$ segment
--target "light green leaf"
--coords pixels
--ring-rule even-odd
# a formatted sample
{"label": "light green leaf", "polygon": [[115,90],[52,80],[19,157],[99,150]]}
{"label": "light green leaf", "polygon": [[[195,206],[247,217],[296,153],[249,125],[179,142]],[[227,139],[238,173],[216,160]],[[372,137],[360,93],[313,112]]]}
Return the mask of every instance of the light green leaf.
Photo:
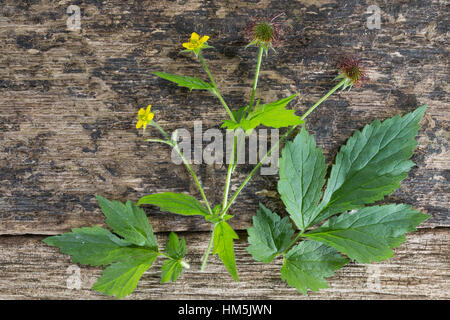
{"label": "light green leaf", "polygon": [[324,288],[329,288],[325,278],[333,275],[335,270],[339,269],[349,261],[341,256],[336,250],[318,242],[308,240],[302,242],[295,246],[286,254],[281,271],[281,276],[288,284],[304,294],[306,294],[308,289],[314,291]]}
{"label": "light green leaf", "polygon": [[102,275],[93,286],[92,289],[110,296],[114,295],[118,298],[124,297],[133,291],[142,275],[147,269],[151,267],[157,256],[157,253],[147,250],[147,252],[140,254],[113,264],[108,267],[103,271]]}
{"label": "light green leaf", "polygon": [[401,204],[399,205],[392,204],[390,205],[366,207],[354,213],[344,213],[327,221],[320,227],[304,234],[304,236],[314,240],[322,242],[332,247],[345,254],[349,257],[361,263],[367,263],[381,261],[394,256],[391,248],[395,248],[405,241],[405,233],[415,230],[415,227],[428,218],[429,216],[414,210],[408,205]]}
{"label": "light green leaf", "polygon": [[62,235],[48,237],[43,240],[46,244],[60,248],[61,252],[72,256],[72,262],[76,263],[87,264],[94,266],[105,265],[127,258],[141,252],[149,250],[133,246],[129,243],[119,238],[106,229],[95,226],[94,227],[76,228],[72,229],[72,232],[61,234]]}
{"label": "light green leaf", "polygon": [[253,257],[256,260],[267,263],[272,261],[276,255],[280,254],[288,247],[291,242],[294,231],[288,217],[281,218],[277,214],[270,211],[270,210],[260,203],[260,209],[257,210],[257,216],[253,216],[253,226],[247,230],[249,236],[248,241],[250,245],[247,250]]}
{"label": "light green leaf", "polygon": [[370,125],[366,125],[362,131],[357,131],[353,135],[341,149],[332,168],[323,199],[315,214],[315,218],[312,224],[317,223],[337,213],[353,209],[357,209],[381,199],[398,188],[410,169],[415,164],[409,160],[417,144],[415,138],[419,128],[419,123],[426,109],[425,105],[401,117],[397,115],[382,122],[375,120]]}
{"label": "light green leaf", "polygon": [[295,94],[289,97],[279,100],[275,102],[260,105],[253,111],[248,115],[247,119],[251,124],[252,127],[255,123],[256,124],[253,128],[260,124],[270,127],[276,128],[287,127],[303,123],[299,116],[294,115],[295,110],[286,110],[285,106],[297,95]]}
{"label": "light green leaf", "polygon": [[213,85],[200,79],[195,77],[185,76],[176,75],[167,73],[159,72],[154,72],[152,73],[156,75],[159,77],[172,82],[176,83],[180,86],[189,88],[190,90],[194,89],[205,90],[213,91],[214,89]]}
{"label": "light green leaf", "polygon": [[157,248],[157,242],[152,229],[145,212],[130,201],[127,201],[126,205],[117,201],[111,201],[100,196],[97,196],[98,203],[106,217],[106,223],[111,227],[114,232],[123,237],[129,242],[139,246],[146,246],[150,248]]}
{"label": "light green leaf", "polygon": [[166,192],[162,193],[149,195],[143,197],[138,201],[138,205],[145,204],[149,204],[159,206],[161,211],[167,211],[178,214],[185,215],[200,215],[204,216],[208,215],[208,210],[195,198],[189,195],[185,194],[177,193]]}
{"label": "light green leaf", "polygon": [[282,151],[282,155],[279,162],[279,172],[278,191],[285,206],[292,219],[300,230],[305,230],[310,223],[313,217],[313,213],[317,210],[317,206],[320,200],[327,170],[327,166],[321,149],[316,147],[313,135],[309,135],[304,127],[296,137],[293,142],[287,142]]}
{"label": "light green leaf", "polygon": [[233,239],[238,239],[238,236],[235,232],[229,225],[226,221],[222,221],[217,223],[214,229],[214,233],[213,244],[214,245],[213,252],[215,254],[217,254],[224,264],[226,268],[235,281],[240,281],[237,273],[235,257]]}
{"label": "light green leaf", "polygon": [[261,124],[270,127],[276,128],[287,127],[303,123],[304,121],[294,114],[296,110],[289,110],[285,109],[286,105],[297,95],[295,94],[291,96],[271,103],[259,105],[245,118],[237,119],[234,121],[227,120],[222,124],[222,128],[227,128],[231,130],[241,128],[246,132],[252,130]]}

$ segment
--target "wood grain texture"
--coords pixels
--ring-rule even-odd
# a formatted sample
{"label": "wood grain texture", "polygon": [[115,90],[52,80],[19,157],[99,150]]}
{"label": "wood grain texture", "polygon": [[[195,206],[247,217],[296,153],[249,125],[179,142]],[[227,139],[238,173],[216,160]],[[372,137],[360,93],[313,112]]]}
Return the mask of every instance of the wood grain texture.
{"label": "wood grain texture", "polygon": [[[254,261],[244,248],[247,246],[245,233],[240,232],[236,247],[236,255],[241,283],[234,282],[216,256],[212,257],[204,273],[198,272],[203,251],[206,247],[209,234],[205,232],[183,233],[188,245],[188,254],[186,258],[192,267],[176,283],[160,284],[160,259],[143,275],[135,292],[127,299],[325,299],[450,299],[450,260],[449,256],[450,232],[446,227],[419,231],[408,236],[406,242],[400,247],[396,249],[394,258],[381,263],[366,265],[352,263],[346,266],[329,279],[330,288],[315,292],[311,292],[305,297],[280,279],[281,260],[271,264],[262,264]],[[2,236],[0,243],[0,299],[108,299],[108,297],[89,290],[101,273],[101,269],[72,264],[69,257],[59,253],[57,248],[47,246],[41,242],[42,236]],[[79,270],[80,288],[75,285],[75,270]],[[160,244],[167,239],[167,234],[158,234]]]}
{"label": "wood grain texture", "polygon": [[[246,42],[241,32],[250,16],[287,12],[285,45],[264,60],[257,95],[267,102],[296,93],[300,95],[292,105],[300,114],[331,87],[337,58],[344,53],[358,53],[367,66],[372,81],[362,89],[335,95],[308,118],[307,128],[315,134],[330,163],[342,143],[355,131],[376,118],[384,119],[398,113],[403,114],[425,103],[429,105],[418,139],[419,145],[413,159],[417,164],[399,189],[385,201],[405,202],[433,216],[422,227],[449,226],[449,170],[448,60],[444,18],[447,6],[444,1],[370,1],[382,7],[382,29],[366,29],[367,5],[364,1],[346,1],[344,5],[336,1],[138,1],[78,1],[82,15],[80,32],[70,32],[66,27],[68,1],[19,1],[2,1],[0,21],[0,234],[55,234],[76,227],[102,223],[103,219],[93,194],[100,194],[118,200],[137,199],[146,194],[167,191],[198,193],[185,168],[172,164],[167,146],[144,143],[134,127],[137,109],[151,103],[161,124],[170,131],[182,127],[192,130],[194,120],[203,120],[203,130],[219,126],[226,115],[216,98],[205,92],[190,92],[155,77],[150,72],[157,70],[204,77],[197,61],[187,54],[180,54],[181,44],[192,31],[211,36],[210,44],[216,49],[207,51],[206,57],[226,99],[233,108],[243,105],[249,97],[255,63],[256,48],[244,49]],[[241,202],[231,209],[236,216],[231,223],[237,229],[247,228],[259,200],[282,212],[279,198],[275,195],[277,176],[257,176],[240,196]],[[156,231],[181,230],[208,230],[210,226],[200,219],[161,214],[156,208],[148,208]],[[197,165],[196,170],[212,203],[219,203],[226,171],[223,166]],[[243,164],[233,180],[235,187],[252,167]]]}
{"label": "wood grain texture", "polygon": [[[298,97],[289,105],[301,114],[332,87],[337,60],[348,52],[360,55],[372,80],[362,88],[334,95],[309,117],[306,126],[315,136],[329,163],[351,134],[376,118],[383,120],[396,114],[404,114],[425,103],[428,107],[417,139],[419,143],[413,158],[416,165],[397,191],[382,201],[408,204],[431,215],[418,232],[408,235],[408,242],[396,251],[396,258],[373,266],[352,264],[339,271],[330,281],[330,289],[304,297],[279,280],[280,264],[264,265],[254,262],[245,250],[245,236],[243,232],[236,248],[242,283],[233,283],[217,259],[212,259],[206,273],[196,273],[200,257],[207,244],[210,225],[200,218],[161,213],[155,208],[145,208],[156,232],[185,231],[193,267],[177,284],[159,285],[159,271],[147,271],[133,298],[141,299],[194,298],[271,298],[275,299],[330,298],[408,298],[449,299],[449,155],[448,2],[441,0],[420,1],[252,0],[219,0],[103,1],[0,0],[0,298],[105,298],[88,290],[100,273],[100,269],[82,267],[82,290],[68,290],[66,286],[69,258],[44,245],[38,235],[57,234],[80,226],[103,225],[104,219],[93,196],[99,194],[117,200],[136,200],[146,194],[168,191],[190,193],[200,197],[185,168],[172,163],[167,146],[145,143],[134,127],[138,109],[152,103],[158,121],[169,131],[184,127],[192,133],[194,120],[203,120],[203,130],[219,127],[226,114],[217,99],[205,92],[190,92],[157,78],[151,71],[163,71],[206,78],[193,56],[180,53],[181,45],[193,31],[211,36],[209,43],[216,49],[206,51],[205,56],[226,100],[234,110],[249,101],[256,60],[256,48],[243,49],[247,43],[242,33],[250,16],[285,13],[286,34],[283,46],[263,60],[257,96],[266,103],[298,92]],[[235,218],[229,221],[236,230],[245,230],[249,225],[259,202],[282,214],[284,210],[276,190],[277,176],[256,176],[241,194],[239,203],[231,208]],[[226,171],[224,166],[193,165],[212,203],[220,203]],[[81,32],[67,30],[67,7],[73,3],[81,7]],[[381,8],[382,22],[380,31],[366,28],[367,7],[374,4]],[[233,191],[251,169],[252,165],[240,165],[233,179]]]}

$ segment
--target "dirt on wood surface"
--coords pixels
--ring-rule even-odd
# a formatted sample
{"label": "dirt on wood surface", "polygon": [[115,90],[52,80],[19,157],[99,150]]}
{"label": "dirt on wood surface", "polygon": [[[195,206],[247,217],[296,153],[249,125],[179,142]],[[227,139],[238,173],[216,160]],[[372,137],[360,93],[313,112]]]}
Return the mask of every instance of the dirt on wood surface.
{"label": "dirt on wood surface", "polygon": [[[181,1],[77,1],[81,14],[81,30],[69,31],[67,25],[69,1],[21,1],[5,0],[0,2],[0,233],[1,298],[93,298],[103,298],[86,289],[90,286],[84,282],[81,290],[67,290],[65,284],[68,257],[41,243],[39,235],[58,234],[80,226],[103,225],[104,220],[93,195],[99,194],[115,200],[136,200],[147,194],[167,191],[199,194],[185,167],[171,163],[171,150],[165,145],[145,143],[135,128],[137,110],[151,104],[159,123],[170,132],[178,128],[186,128],[193,134],[193,121],[202,120],[202,130],[219,127],[227,115],[216,98],[204,91],[190,91],[153,76],[154,70],[207,78],[194,56],[179,51],[192,32],[209,35],[213,49],[205,51],[205,57],[224,97],[233,110],[244,105],[249,99],[256,61],[256,48],[248,48],[242,31],[251,17],[285,12],[286,31],[283,45],[263,60],[257,95],[264,103],[298,93],[297,97],[289,106],[301,114],[332,87],[338,59],[347,54],[357,54],[366,65],[371,81],[361,88],[335,94],[307,118],[306,127],[312,132],[330,164],[340,147],[354,132],[376,118],[382,120],[397,114],[405,114],[424,104],[428,105],[417,140],[418,146],[412,159],[416,163],[399,189],[380,203],[407,203],[431,216],[397,253],[397,257],[372,267],[381,278],[375,289],[365,286],[371,278],[369,266],[352,264],[341,271],[330,281],[331,289],[312,294],[308,297],[351,298],[449,298],[448,276],[449,196],[449,163],[448,4],[444,1],[288,1],[272,0],[250,1],[238,0],[216,1],[185,0]],[[245,240],[238,241],[238,263],[244,282],[233,284],[217,261],[211,263],[208,274],[188,272],[178,284],[158,286],[158,271],[148,271],[133,298],[241,297],[298,299],[303,297],[279,280],[278,265],[262,265],[254,262],[244,250]],[[280,213],[285,213],[276,190],[277,176],[257,175],[240,195],[240,201],[230,209],[235,216],[229,223],[237,230],[246,230],[259,202]],[[199,218],[162,213],[154,206],[145,209],[156,232],[185,231],[189,247],[195,250],[206,244],[210,224]],[[226,172],[225,165],[193,165],[212,203],[220,203]],[[367,29],[368,5],[378,5],[381,9],[381,29]],[[235,188],[252,169],[252,165],[240,165],[232,181]],[[33,271],[22,275],[6,262],[18,268],[31,267]],[[82,269],[90,279],[99,273],[98,269]],[[194,264],[200,259],[199,252],[192,254]]]}

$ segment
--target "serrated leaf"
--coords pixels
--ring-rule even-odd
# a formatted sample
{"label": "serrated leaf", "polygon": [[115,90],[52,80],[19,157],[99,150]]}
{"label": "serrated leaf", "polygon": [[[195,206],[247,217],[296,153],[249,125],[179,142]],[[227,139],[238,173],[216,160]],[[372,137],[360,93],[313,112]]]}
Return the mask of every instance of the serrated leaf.
{"label": "serrated leaf", "polygon": [[175,282],[182,273],[183,271],[183,266],[181,262],[186,253],[186,248],[185,239],[183,238],[179,241],[178,237],[175,233],[171,232],[168,240],[166,244],[166,254],[172,259],[167,259],[163,264],[161,270],[162,271],[161,278],[161,283],[165,283],[169,281]]}
{"label": "serrated leaf", "polygon": [[303,123],[299,116],[294,115],[295,110],[289,110],[285,109],[286,105],[297,95],[295,93],[294,95],[271,103],[259,105],[257,108],[248,115],[247,119],[252,125],[257,124],[253,128],[260,124],[270,127],[276,128],[287,127]]}
{"label": "serrated leaf", "polygon": [[419,123],[427,106],[423,106],[401,117],[397,115],[382,122],[375,120],[370,125],[366,125],[362,131],[356,131],[339,152],[332,168],[323,199],[315,214],[315,218],[312,224],[319,222],[337,213],[353,209],[357,209],[381,199],[400,187],[400,183],[407,175],[414,163],[408,160],[412,155],[417,143],[415,139],[419,128]]}
{"label": "serrated leaf", "polygon": [[176,83],[180,86],[189,88],[191,90],[195,89],[202,90],[208,90],[210,91],[214,89],[213,85],[200,79],[195,77],[185,76],[176,75],[162,72],[154,72],[152,73],[156,75],[159,77],[172,82]]}
{"label": "serrated leaf", "polygon": [[429,216],[414,210],[408,205],[401,204],[399,205],[392,204],[390,205],[368,207],[361,209],[354,213],[344,213],[328,220],[320,227],[304,234],[304,236],[314,240],[322,242],[332,247],[345,254],[349,257],[361,263],[367,263],[381,261],[393,256],[392,248],[395,248],[405,241],[405,233],[415,230],[415,227],[427,219]]}
{"label": "serrated leaf", "polygon": [[303,123],[304,121],[294,114],[296,110],[289,110],[285,109],[286,105],[297,95],[295,94],[291,96],[268,104],[259,105],[245,118],[237,119],[234,121],[227,120],[222,123],[222,128],[227,128],[231,130],[242,128],[245,132],[252,130],[261,124],[270,127],[276,128],[287,127]]}
{"label": "serrated leaf", "polygon": [[285,256],[283,265],[281,271],[281,276],[288,284],[304,294],[306,294],[308,289],[314,291],[324,288],[329,288],[325,278],[333,275],[335,270],[339,269],[349,261],[343,257],[334,249],[318,242],[307,240],[300,243],[292,248]]}
{"label": "serrated leaf", "polygon": [[276,255],[280,254],[288,247],[291,242],[294,231],[288,217],[281,218],[277,214],[270,211],[270,210],[260,203],[260,209],[257,210],[257,215],[253,217],[253,226],[247,230],[249,236],[248,241],[250,245],[246,250],[252,255],[255,260],[267,263],[272,261]]}
{"label": "serrated leaf", "polygon": [[127,258],[147,249],[142,249],[138,247],[131,247],[130,243],[119,238],[106,229],[95,226],[94,227],[76,228],[72,229],[72,232],[61,234],[62,235],[48,237],[42,241],[47,244],[53,246],[58,247],[62,253],[67,254],[72,256],[72,262],[76,263],[87,264],[94,266],[105,265]]}
{"label": "serrated leaf", "polygon": [[117,201],[111,201],[100,196],[96,196],[99,204],[106,218],[106,222],[114,232],[121,236],[127,241],[139,246],[146,246],[150,248],[157,248],[157,242],[152,229],[145,212],[130,201],[127,201],[126,205]]}
{"label": "serrated leaf", "polygon": [[313,217],[313,213],[317,210],[317,206],[320,200],[327,170],[327,166],[321,149],[316,147],[313,135],[309,135],[304,127],[296,137],[293,142],[287,142],[282,151],[282,155],[279,161],[279,172],[278,191],[285,206],[292,219],[300,230],[305,230],[310,223]]}
{"label": "serrated leaf", "polygon": [[209,214],[207,209],[195,198],[189,195],[185,194],[177,193],[166,192],[162,193],[149,195],[143,197],[138,201],[138,205],[145,204],[149,204],[159,206],[161,211],[167,211],[178,214],[185,215],[200,215],[205,216]]}
{"label": "serrated leaf", "polygon": [[238,239],[238,236],[235,232],[229,225],[226,221],[221,221],[215,225],[214,231],[213,246],[213,253],[218,255],[224,264],[226,268],[235,281],[240,281],[237,273],[235,257],[233,239]]}
{"label": "serrated leaf", "polygon": [[170,232],[169,238],[166,244],[166,254],[170,256],[171,258],[176,260],[181,259],[183,258],[186,253],[186,247],[185,240],[183,237],[180,241],[177,236],[174,232]]}
{"label": "serrated leaf", "polygon": [[106,268],[103,272],[101,277],[97,281],[92,288],[92,289],[110,296],[115,296],[118,298],[124,297],[133,291],[142,275],[147,269],[151,267],[157,256],[157,253],[147,250],[147,252],[132,257],[115,263]]}

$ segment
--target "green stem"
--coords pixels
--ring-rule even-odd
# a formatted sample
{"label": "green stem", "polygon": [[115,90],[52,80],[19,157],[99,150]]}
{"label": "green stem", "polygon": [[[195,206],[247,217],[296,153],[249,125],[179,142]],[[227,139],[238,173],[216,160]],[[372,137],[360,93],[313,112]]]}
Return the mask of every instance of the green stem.
{"label": "green stem", "polygon": [[333,93],[343,85],[344,85],[347,80],[345,79],[340,82],[334,87],[326,94],[315,104],[301,117],[301,120],[303,120],[318,106],[323,102]]}
{"label": "green stem", "polygon": [[207,263],[208,258],[210,254],[211,250],[213,246],[214,236],[214,232],[216,224],[214,224],[213,227],[211,234],[210,240],[208,245],[207,250],[206,250],[202,260],[201,271],[204,271]]}
{"label": "green stem", "polygon": [[302,237],[304,233],[302,231],[300,232],[299,233],[283,252],[282,251],[281,255],[285,255],[290,248],[297,243],[298,240]]}
{"label": "green stem", "polygon": [[223,217],[233,203],[236,198],[245,186],[263,163],[278,146],[297,126],[298,125],[291,127],[275,144],[258,163],[253,169],[243,182],[236,191],[231,198],[229,202],[222,212],[221,217]]}
{"label": "green stem", "polygon": [[234,164],[235,153],[237,142],[237,136],[234,137],[234,142],[232,152],[230,158],[230,162],[228,166],[227,174],[224,193],[223,202],[222,208],[225,208],[227,204],[228,199],[228,195],[231,181],[231,176],[233,172]]}
{"label": "green stem", "polygon": [[214,88],[214,92],[222,104],[229,116],[232,121],[236,121],[233,114],[225,101],[219,92],[213,77],[207,66],[205,61],[201,53],[198,56],[199,60],[203,67],[206,73],[207,73]]}
{"label": "green stem", "polygon": [[[280,143],[284,141],[287,137],[298,125],[295,125],[288,130],[275,144],[258,163],[253,169],[236,191],[231,198],[227,205],[223,210],[221,216],[222,217],[224,216],[236,198],[245,186],[263,163],[270,155],[275,148],[277,148]],[[333,93],[342,86],[346,82],[343,80],[334,87],[326,94],[315,104],[300,118],[303,120],[317,107],[323,102]]]}
{"label": "green stem", "polygon": [[252,110],[254,101],[256,89],[258,81],[262,59],[264,49],[261,45],[259,48],[258,54],[257,65],[254,80],[251,95],[249,107],[248,112],[249,114]]}
{"label": "green stem", "polygon": [[185,165],[192,176],[201,194],[210,215],[214,214],[213,213],[209,203],[202,187],[194,171],[183,154],[179,149],[177,144],[175,143],[174,142],[173,146],[182,159]]}

